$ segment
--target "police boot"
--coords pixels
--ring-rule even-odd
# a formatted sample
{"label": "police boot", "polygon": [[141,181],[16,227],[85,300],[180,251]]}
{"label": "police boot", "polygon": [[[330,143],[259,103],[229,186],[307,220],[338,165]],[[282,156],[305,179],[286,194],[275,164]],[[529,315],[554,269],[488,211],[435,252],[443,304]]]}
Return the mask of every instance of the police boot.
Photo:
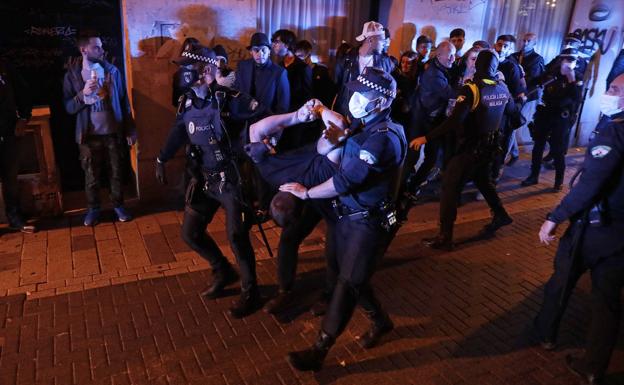
{"label": "police boot", "polygon": [[312,306],[310,310],[311,314],[317,317],[322,316],[327,312],[327,310],[328,304],[331,298],[331,292],[325,291],[323,291],[323,292],[319,298]]}
{"label": "police boot", "polygon": [[521,183],[522,186],[529,186],[538,184],[538,180],[539,174],[531,172],[531,174],[524,180]]}
{"label": "police boot", "polygon": [[563,188],[563,174],[562,172],[559,176],[559,173],[556,173],[555,180],[553,188],[553,192],[558,193],[556,192],[561,192]]}
{"label": "police boot", "polygon": [[394,328],[394,324],[387,313],[381,309],[381,305],[374,299],[378,308],[374,311],[365,311],[368,318],[372,321],[371,326],[365,333],[357,337],[359,343],[363,348],[368,349],[377,346],[382,336],[390,332]]}
{"label": "police boot", "polygon": [[223,294],[223,290],[229,285],[234,283],[239,279],[238,273],[234,270],[232,266],[229,262],[225,262],[223,267],[213,270],[213,280],[211,284],[200,294],[212,299],[217,298]]}
{"label": "police boot", "polygon": [[425,238],[422,240],[422,244],[430,248],[448,251],[452,251],[454,249],[454,245],[452,241],[452,230],[439,231],[441,232],[434,237]]}
{"label": "police boot", "polygon": [[500,228],[507,225],[512,224],[513,220],[507,213],[506,211],[502,210],[501,212],[495,213],[490,223],[484,226],[484,227],[481,231],[481,235],[489,235],[494,233]]}
{"label": "police boot", "polygon": [[292,291],[288,290],[282,290],[280,289],[276,297],[275,297],[268,302],[267,303],[264,308],[264,311],[270,314],[280,314],[288,309],[292,299]]}
{"label": "police boot", "polygon": [[290,352],[287,358],[290,364],[299,371],[319,371],[323,364],[329,350],[335,341],[335,338],[327,334],[322,329],[314,345],[308,349],[300,351]]}
{"label": "police boot", "polygon": [[257,285],[254,285],[247,289],[241,291],[239,299],[235,301],[229,311],[232,317],[239,319],[251,314],[260,308],[261,304],[259,291]]}
{"label": "police boot", "polygon": [[587,367],[583,359],[576,358],[571,355],[566,355],[566,367],[573,373],[581,379],[580,384],[587,385],[599,385],[605,383],[602,375],[599,375],[591,372]]}

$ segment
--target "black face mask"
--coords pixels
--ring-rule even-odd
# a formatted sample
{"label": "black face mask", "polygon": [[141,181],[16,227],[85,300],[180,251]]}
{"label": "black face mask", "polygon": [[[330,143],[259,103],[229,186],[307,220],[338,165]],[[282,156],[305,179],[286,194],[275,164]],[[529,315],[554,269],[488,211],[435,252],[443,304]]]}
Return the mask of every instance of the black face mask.
{"label": "black face mask", "polygon": [[189,86],[195,83],[200,79],[199,72],[198,70],[194,69],[185,69],[184,71],[183,69],[180,79],[180,86]]}

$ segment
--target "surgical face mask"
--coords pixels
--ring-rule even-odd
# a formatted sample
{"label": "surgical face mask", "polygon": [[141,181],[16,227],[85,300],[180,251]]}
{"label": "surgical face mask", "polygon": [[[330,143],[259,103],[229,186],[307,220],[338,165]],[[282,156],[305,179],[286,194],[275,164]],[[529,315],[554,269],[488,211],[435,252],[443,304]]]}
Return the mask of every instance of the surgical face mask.
{"label": "surgical face mask", "polygon": [[369,108],[369,105],[373,102],[358,92],[354,92],[352,96],[349,101],[348,107],[350,112],[354,118],[358,119],[362,118],[366,116],[371,112],[373,108]]}
{"label": "surgical face mask", "polygon": [[620,100],[620,96],[604,94],[600,98],[600,110],[603,114],[608,116],[612,116],[622,111],[623,109],[619,107]]}

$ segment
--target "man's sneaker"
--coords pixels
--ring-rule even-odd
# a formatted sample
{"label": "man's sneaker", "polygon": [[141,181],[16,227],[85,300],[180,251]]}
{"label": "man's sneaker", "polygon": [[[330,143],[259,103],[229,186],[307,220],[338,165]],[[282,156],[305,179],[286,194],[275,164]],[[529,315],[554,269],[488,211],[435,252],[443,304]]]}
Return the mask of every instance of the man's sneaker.
{"label": "man's sneaker", "polygon": [[94,226],[98,224],[99,222],[100,211],[99,208],[89,208],[84,218],[84,225],[87,226]]}
{"label": "man's sneaker", "polygon": [[122,206],[119,206],[114,208],[115,214],[116,212],[117,217],[120,222],[127,222],[132,220],[133,219],[131,214]]}
{"label": "man's sneaker", "polygon": [[19,231],[23,233],[32,234],[32,233],[36,232],[36,230],[35,226],[29,225],[27,225],[25,221],[20,217],[22,216],[13,216],[13,217],[9,219],[9,229]]}

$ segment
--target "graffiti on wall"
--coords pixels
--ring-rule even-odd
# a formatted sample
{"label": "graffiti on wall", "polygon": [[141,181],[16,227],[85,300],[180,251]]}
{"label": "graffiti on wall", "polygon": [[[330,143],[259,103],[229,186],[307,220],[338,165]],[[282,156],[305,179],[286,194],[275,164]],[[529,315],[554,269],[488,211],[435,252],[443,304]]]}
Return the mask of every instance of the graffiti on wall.
{"label": "graffiti on wall", "polygon": [[612,47],[614,43],[618,41],[618,32],[619,28],[614,26],[609,29],[603,28],[604,29],[596,28],[584,28],[586,29],[577,28],[573,33],[581,38],[582,44],[578,49],[590,56],[599,51],[603,55]]}

